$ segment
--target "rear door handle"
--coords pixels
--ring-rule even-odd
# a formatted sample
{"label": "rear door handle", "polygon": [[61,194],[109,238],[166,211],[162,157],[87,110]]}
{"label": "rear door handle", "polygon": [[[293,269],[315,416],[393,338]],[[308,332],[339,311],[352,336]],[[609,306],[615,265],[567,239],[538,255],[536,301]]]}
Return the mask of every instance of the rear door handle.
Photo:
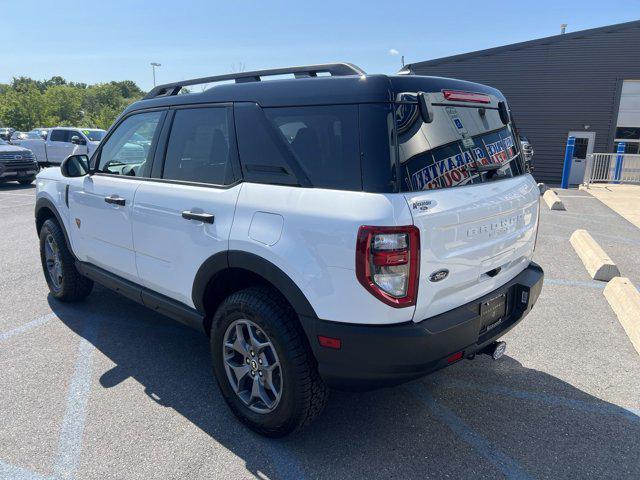
{"label": "rear door handle", "polygon": [[201,221],[201,222],[213,224],[215,218],[213,214],[203,213],[196,213],[189,211],[183,211],[181,216],[185,219],[190,220]]}
{"label": "rear door handle", "polygon": [[112,204],[124,206],[126,204],[126,200],[123,198],[116,196],[112,196],[108,197],[105,197],[104,201],[107,203]]}

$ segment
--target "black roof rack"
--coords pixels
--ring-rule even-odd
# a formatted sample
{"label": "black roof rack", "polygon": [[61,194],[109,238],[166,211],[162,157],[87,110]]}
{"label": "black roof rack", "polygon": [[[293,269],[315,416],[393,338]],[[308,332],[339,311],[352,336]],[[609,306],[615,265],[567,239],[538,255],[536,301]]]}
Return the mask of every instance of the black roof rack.
{"label": "black roof rack", "polygon": [[182,88],[186,86],[203,84],[231,80],[235,80],[236,83],[255,82],[259,82],[263,76],[270,76],[286,74],[294,74],[295,78],[301,78],[316,77],[318,73],[328,73],[332,76],[361,75],[366,74],[363,70],[353,64],[347,63],[332,63],[325,64],[288,67],[255,71],[234,73],[188,80],[161,85],[153,88],[144,98],[145,100],[163,96],[168,96],[177,95]]}

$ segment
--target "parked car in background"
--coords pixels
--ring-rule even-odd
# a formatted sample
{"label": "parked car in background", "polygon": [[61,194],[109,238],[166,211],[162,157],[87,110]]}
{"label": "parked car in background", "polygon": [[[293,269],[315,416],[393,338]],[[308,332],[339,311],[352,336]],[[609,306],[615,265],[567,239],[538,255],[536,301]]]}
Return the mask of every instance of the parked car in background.
{"label": "parked car in background", "polygon": [[4,127],[0,128],[0,139],[7,141],[8,141],[15,130],[15,129],[7,127]]}
{"label": "parked car in background", "polygon": [[60,165],[64,159],[73,154],[84,154],[91,156],[96,149],[106,132],[100,129],[92,129],[68,127],[54,127],[50,131],[45,139],[39,138],[28,139],[20,141],[20,145],[28,148],[32,150],[36,156],[38,163],[43,166]]}
{"label": "parked car in background", "polygon": [[36,139],[43,139],[37,132],[26,132],[14,131],[10,138],[8,142],[14,145],[20,145],[21,140]]}
{"label": "parked car in background", "polygon": [[46,139],[48,135],[51,130],[51,128],[44,128],[38,127],[40,128],[35,128],[30,131],[29,133],[34,133],[38,134],[41,138]]}
{"label": "parked car in background", "polygon": [[522,150],[526,168],[529,172],[533,171],[533,160],[534,150],[527,137],[520,135],[519,137]]}
{"label": "parked car in background", "polygon": [[24,185],[32,183],[39,170],[39,167],[34,155],[30,150],[19,146],[9,144],[4,140],[0,139],[0,183],[11,181],[17,181]]}

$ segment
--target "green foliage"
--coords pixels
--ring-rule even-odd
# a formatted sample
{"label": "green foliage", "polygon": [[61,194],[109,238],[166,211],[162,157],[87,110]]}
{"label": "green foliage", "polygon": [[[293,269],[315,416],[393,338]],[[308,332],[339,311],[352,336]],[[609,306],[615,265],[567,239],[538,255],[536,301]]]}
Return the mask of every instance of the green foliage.
{"label": "green foliage", "polygon": [[145,93],[134,82],[129,80],[90,85],[82,83],[67,82],[63,77],[55,76],[49,79],[41,81],[25,77],[15,77],[10,84],[0,84],[0,126],[9,126],[21,131],[28,131],[35,127],[54,126],[58,125],[101,128],[107,129],[121,112],[131,103],[143,97]]}

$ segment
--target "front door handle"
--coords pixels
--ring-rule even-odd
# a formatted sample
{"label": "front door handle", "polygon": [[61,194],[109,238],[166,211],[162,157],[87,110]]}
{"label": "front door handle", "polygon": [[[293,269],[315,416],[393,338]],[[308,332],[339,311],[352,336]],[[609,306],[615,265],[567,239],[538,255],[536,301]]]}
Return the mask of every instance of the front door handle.
{"label": "front door handle", "polygon": [[108,197],[105,197],[104,201],[107,203],[112,204],[124,206],[126,204],[126,200],[123,198],[116,196],[112,196]]}
{"label": "front door handle", "polygon": [[214,215],[206,213],[197,213],[189,211],[183,211],[181,216],[185,219],[199,221],[212,224],[214,223]]}

